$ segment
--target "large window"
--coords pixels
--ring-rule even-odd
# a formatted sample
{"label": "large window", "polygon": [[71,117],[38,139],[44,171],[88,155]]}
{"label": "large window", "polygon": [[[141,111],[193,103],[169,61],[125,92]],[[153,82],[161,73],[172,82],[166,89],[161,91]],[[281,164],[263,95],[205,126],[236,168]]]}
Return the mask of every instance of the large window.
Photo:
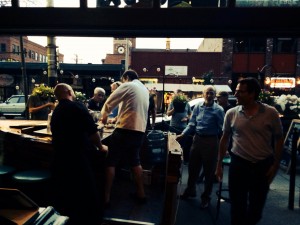
{"label": "large window", "polygon": [[6,52],[6,44],[5,43],[1,43],[0,50],[0,52]]}
{"label": "large window", "polygon": [[274,38],[273,43],[273,52],[276,53],[296,53],[296,48],[297,44],[296,39],[292,38]]}
{"label": "large window", "polygon": [[239,53],[248,52],[257,53],[261,53],[265,52],[266,46],[266,39],[264,38],[236,38],[234,44],[234,52]]}

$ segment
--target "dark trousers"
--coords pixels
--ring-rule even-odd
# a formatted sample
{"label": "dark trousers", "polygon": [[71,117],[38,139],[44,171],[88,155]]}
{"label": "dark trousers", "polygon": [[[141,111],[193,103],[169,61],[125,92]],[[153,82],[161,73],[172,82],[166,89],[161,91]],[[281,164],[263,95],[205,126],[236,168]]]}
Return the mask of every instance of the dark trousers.
{"label": "dark trousers", "polygon": [[217,136],[201,137],[196,134],[194,137],[193,142],[191,149],[190,159],[188,171],[189,171],[188,184],[187,191],[189,192],[195,191],[196,187],[196,183],[199,176],[200,171],[203,165],[204,176],[205,176],[204,190],[201,196],[201,200],[210,200],[210,196],[212,191],[215,171],[217,158],[219,141]]}
{"label": "dark trousers", "polygon": [[229,170],[229,191],[231,202],[231,225],[254,225],[258,223],[262,216],[262,212],[265,204],[269,188],[269,185],[266,177],[266,173],[272,164],[274,159],[271,157],[256,163],[252,163],[233,154],[232,155],[231,162]]}

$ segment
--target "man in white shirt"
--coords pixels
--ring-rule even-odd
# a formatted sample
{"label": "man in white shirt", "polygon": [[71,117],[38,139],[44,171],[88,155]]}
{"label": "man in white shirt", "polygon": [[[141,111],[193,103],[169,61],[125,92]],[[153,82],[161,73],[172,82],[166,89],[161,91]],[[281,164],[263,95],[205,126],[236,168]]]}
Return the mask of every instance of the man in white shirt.
{"label": "man in white shirt", "polygon": [[132,70],[127,70],[121,77],[122,85],[113,92],[106,101],[101,111],[102,119],[102,123],[106,125],[108,116],[115,107],[119,105],[119,111],[116,123],[116,128],[110,138],[109,151],[107,157],[106,182],[105,193],[105,204],[109,204],[110,200],[110,194],[113,181],[115,174],[115,167],[121,160],[121,159],[131,166],[136,184],[137,190],[133,197],[140,203],[146,203],[142,176],[143,172],[140,162],[139,152],[142,146],[144,139],[146,128],[149,104],[149,93],[146,87],[138,80],[138,76],[136,72]]}

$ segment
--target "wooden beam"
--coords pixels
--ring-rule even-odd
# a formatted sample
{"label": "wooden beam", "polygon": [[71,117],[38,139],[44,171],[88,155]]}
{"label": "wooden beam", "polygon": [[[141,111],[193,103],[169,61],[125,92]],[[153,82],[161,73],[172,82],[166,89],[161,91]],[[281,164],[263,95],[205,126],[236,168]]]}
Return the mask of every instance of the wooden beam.
{"label": "wooden beam", "polygon": [[300,37],[300,23],[296,19],[300,13],[300,8],[209,8],[112,8],[21,8],[5,7],[0,9],[0,13],[2,20],[0,20],[0,31],[1,35],[46,35],[65,36],[124,37],[221,37],[249,37],[253,36],[258,37]]}

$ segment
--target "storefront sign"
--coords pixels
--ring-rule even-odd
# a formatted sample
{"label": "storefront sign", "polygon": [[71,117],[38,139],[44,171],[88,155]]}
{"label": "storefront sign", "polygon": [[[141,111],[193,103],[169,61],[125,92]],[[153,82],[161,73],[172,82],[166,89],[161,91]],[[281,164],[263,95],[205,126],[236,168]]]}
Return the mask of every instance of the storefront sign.
{"label": "storefront sign", "polygon": [[6,74],[0,74],[0,86],[2,87],[11,86],[9,85],[13,84],[14,80],[13,76]]}
{"label": "storefront sign", "polygon": [[289,77],[273,77],[271,78],[270,87],[273,88],[294,88],[295,86],[295,78]]}

